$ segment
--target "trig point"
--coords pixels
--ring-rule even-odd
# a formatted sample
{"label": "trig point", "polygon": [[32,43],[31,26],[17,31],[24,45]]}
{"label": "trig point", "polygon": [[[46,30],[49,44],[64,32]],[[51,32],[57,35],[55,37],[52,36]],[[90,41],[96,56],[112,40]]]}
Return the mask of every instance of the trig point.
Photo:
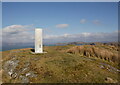
{"label": "trig point", "polygon": [[42,29],[40,28],[36,28],[35,31],[35,53],[43,53],[43,49],[42,36]]}

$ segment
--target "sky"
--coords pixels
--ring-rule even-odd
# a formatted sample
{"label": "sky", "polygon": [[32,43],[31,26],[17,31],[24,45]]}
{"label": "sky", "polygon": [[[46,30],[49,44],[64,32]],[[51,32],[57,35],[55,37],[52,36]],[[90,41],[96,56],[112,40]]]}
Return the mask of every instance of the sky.
{"label": "sky", "polygon": [[69,42],[79,41],[90,42],[94,42],[100,41],[98,42],[107,41],[117,41],[118,35],[118,3],[116,2],[3,2],[2,5],[2,24],[3,38],[3,42],[7,44],[8,45],[24,44],[24,45],[29,43],[33,44],[34,42],[34,29],[37,28],[42,28],[44,33],[44,43],[50,44],[49,43]]}
{"label": "sky", "polygon": [[119,2],[119,0],[2,0],[2,2]]}

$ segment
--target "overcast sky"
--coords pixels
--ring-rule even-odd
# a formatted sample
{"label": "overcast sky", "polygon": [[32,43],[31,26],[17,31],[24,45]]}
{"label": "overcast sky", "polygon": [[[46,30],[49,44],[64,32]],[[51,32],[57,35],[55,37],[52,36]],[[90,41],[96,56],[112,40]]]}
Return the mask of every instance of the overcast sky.
{"label": "overcast sky", "polygon": [[32,2],[3,2],[2,7],[2,15],[3,21],[2,25],[3,37],[3,42],[8,44],[10,45],[23,43],[21,44],[27,44],[34,43],[34,30],[37,26],[37,28],[42,28],[44,32],[44,43],[49,43],[68,42],[81,41],[85,42],[108,41],[117,41],[118,35],[118,3],[116,2],[43,2],[36,2],[38,3]]}

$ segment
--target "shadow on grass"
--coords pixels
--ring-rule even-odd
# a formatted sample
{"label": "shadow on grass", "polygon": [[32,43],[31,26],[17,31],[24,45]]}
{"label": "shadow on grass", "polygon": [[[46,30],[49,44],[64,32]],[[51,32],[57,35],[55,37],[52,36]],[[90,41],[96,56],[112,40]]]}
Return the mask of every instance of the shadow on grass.
{"label": "shadow on grass", "polygon": [[31,49],[32,52],[35,52],[35,49]]}

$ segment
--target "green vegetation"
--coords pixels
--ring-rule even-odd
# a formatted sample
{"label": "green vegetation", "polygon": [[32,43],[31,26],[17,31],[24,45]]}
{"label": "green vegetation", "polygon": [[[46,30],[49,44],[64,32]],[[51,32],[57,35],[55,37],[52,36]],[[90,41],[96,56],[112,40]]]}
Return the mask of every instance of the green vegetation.
{"label": "green vegetation", "polygon": [[[117,59],[118,58],[117,53],[118,51],[115,49],[109,46],[105,45],[99,46],[101,45],[94,45],[96,46],[90,45],[77,46],[73,45],[68,45],[64,46],[46,46],[44,47],[44,51],[48,53],[38,54],[32,54],[31,52],[32,48],[20,49],[18,49],[7,51],[2,52],[3,60],[3,82],[8,83],[29,83],[27,82],[34,83],[118,83],[118,72],[120,72],[118,69],[119,69]],[[14,69],[14,63],[18,64]],[[113,57],[114,54],[115,60]],[[7,68],[8,70],[4,69]],[[12,72],[11,70],[12,67]],[[11,71],[11,75],[10,73]]]}

